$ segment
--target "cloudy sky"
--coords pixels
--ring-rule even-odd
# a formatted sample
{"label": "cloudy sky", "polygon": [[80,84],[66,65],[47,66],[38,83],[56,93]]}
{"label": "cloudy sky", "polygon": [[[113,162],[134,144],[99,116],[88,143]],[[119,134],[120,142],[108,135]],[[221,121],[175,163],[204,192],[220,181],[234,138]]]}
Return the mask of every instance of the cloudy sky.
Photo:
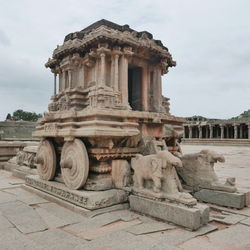
{"label": "cloudy sky", "polygon": [[17,109],[22,109],[27,111],[42,112],[46,111],[53,91],[53,75],[43,65],[51,55],[57,44],[62,44],[65,35],[71,32],[78,31],[98,20],[104,18],[119,24],[129,24],[131,28],[139,31],[146,30],[152,33],[155,39],[160,39],[169,49],[177,63],[176,68],[170,68],[169,73],[163,77],[163,94],[171,98],[171,113],[178,116],[202,115],[207,117],[222,118],[231,118],[250,108],[250,0],[175,0],[86,0],[44,0],[40,1],[30,0],[0,0],[0,120],[4,120],[7,114]]}

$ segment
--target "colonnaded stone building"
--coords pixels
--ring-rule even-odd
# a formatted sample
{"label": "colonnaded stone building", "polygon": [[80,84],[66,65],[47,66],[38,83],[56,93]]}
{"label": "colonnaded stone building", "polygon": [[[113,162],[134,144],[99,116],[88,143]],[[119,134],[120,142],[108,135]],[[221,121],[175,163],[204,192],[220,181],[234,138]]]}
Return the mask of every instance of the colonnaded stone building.
{"label": "colonnaded stone building", "polygon": [[227,119],[210,119],[200,116],[195,116],[186,118],[187,122],[183,125],[184,131],[183,137],[185,142],[190,143],[197,143],[201,142],[210,143],[208,142],[217,143],[221,143],[246,144],[250,144],[250,110],[243,113],[237,117],[226,120]]}

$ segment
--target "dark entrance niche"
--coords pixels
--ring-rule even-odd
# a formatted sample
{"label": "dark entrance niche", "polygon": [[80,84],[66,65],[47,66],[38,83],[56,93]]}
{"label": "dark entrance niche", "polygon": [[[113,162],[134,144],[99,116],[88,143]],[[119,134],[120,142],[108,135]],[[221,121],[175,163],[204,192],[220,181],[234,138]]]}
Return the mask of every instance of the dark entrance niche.
{"label": "dark entrance niche", "polygon": [[128,72],[128,100],[132,110],[142,110],[141,91],[142,73],[142,69],[139,67],[134,67],[129,65]]}

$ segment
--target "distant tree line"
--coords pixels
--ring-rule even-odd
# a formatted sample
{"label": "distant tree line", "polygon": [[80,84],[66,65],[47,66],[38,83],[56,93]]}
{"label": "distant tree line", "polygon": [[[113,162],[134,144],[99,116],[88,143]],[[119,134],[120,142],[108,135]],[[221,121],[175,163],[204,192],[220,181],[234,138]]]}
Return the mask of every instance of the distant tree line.
{"label": "distant tree line", "polygon": [[24,111],[20,109],[15,111],[14,111],[11,117],[9,117],[9,113],[6,119],[11,118],[11,120],[18,121],[30,121],[35,122],[40,118],[42,117],[42,114],[38,113],[38,114],[34,112],[30,112]]}

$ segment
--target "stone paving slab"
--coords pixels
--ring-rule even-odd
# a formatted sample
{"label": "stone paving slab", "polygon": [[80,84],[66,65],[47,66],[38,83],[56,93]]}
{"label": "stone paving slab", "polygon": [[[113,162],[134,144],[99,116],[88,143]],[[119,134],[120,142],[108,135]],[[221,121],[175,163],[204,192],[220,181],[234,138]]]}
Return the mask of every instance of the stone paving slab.
{"label": "stone paving slab", "polygon": [[132,226],[126,229],[127,232],[137,235],[145,234],[150,233],[161,231],[163,231],[176,228],[176,226],[171,225],[164,223],[158,222],[154,222],[152,223],[144,223]]}
{"label": "stone paving slab", "polygon": [[240,223],[245,225],[250,226],[250,218],[246,218],[248,219],[245,219],[241,221],[240,222]]}
{"label": "stone paving slab", "polygon": [[6,191],[0,191],[0,204],[3,203],[13,201],[17,200],[16,199],[15,195],[10,194],[5,192]]}
{"label": "stone paving slab", "polygon": [[136,249],[141,250],[139,249],[147,250],[152,249],[152,247],[157,241],[151,237],[146,236],[142,235],[136,236],[125,231],[115,231],[117,232],[112,232],[99,237],[96,239],[88,242],[84,247],[80,246],[77,247],[73,250],[83,250],[92,249],[90,250],[97,249],[101,249],[126,250],[134,250]]}
{"label": "stone paving slab", "polygon": [[169,244],[173,246],[175,246],[183,243],[195,237],[203,235],[214,231],[218,229],[218,227],[210,224],[208,224],[204,226],[196,231],[190,232],[181,228],[178,228],[173,230],[161,232],[153,233],[152,232],[151,237],[157,239],[157,245],[165,245]]}
{"label": "stone paving slab", "polygon": [[42,203],[47,203],[48,201],[42,198],[27,191],[21,187],[17,187],[19,188],[7,189],[6,192],[15,195],[17,200],[21,201],[29,205],[37,204]]}
{"label": "stone paving slab", "polygon": [[9,228],[6,230],[1,230],[0,233],[0,249],[3,250],[43,250],[45,249],[39,246],[34,242],[21,233],[15,228]]}
{"label": "stone paving slab", "polygon": [[19,201],[15,201],[13,202],[9,202],[0,204],[0,210],[2,213],[2,215],[6,217],[10,222],[16,226],[18,230],[25,234],[40,231],[46,230],[47,228],[46,224],[44,222],[41,218],[36,212],[33,208]]}
{"label": "stone paving slab", "polygon": [[10,228],[14,228],[14,225],[9,222],[1,213],[0,215],[0,231],[6,229]]}
{"label": "stone paving slab", "polygon": [[65,220],[62,218],[60,218],[51,213],[47,210],[43,208],[37,207],[39,208],[35,208],[36,211],[46,224],[49,229],[53,229],[62,227],[68,225],[69,225],[69,221],[67,219]]}
{"label": "stone paving slab", "polygon": [[79,221],[84,220],[84,216],[81,215],[73,212],[54,203],[43,203],[38,205],[40,206],[38,207],[45,209],[47,212],[60,219],[65,223],[67,224],[71,224],[81,222]]}
{"label": "stone paving slab", "polygon": [[78,234],[78,236],[83,238],[87,240],[93,240],[103,236],[112,232],[120,231],[125,229],[131,226],[136,225],[141,223],[141,221],[139,220],[134,220],[128,222],[118,221],[114,223],[107,225],[97,229],[89,229],[85,230]]}
{"label": "stone paving slab", "polygon": [[83,248],[86,241],[85,240],[70,234],[62,230],[58,229],[51,229],[53,230],[48,230],[44,232],[40,232],[29,235],[29,239],[30,239],[36,244],[42,247],[42,249],[51,250],[58,250],[56,249],[64,250],[68,250],[73,249],[77,246],[82,246]]}
{"label": "stone paving slab", "polygon": [[246,217],[241,215],[235,214],[231,214],[215,213],[210,213],[210,219],[218,222],[230,225],[236,224],[241,221],[245,219]]}

